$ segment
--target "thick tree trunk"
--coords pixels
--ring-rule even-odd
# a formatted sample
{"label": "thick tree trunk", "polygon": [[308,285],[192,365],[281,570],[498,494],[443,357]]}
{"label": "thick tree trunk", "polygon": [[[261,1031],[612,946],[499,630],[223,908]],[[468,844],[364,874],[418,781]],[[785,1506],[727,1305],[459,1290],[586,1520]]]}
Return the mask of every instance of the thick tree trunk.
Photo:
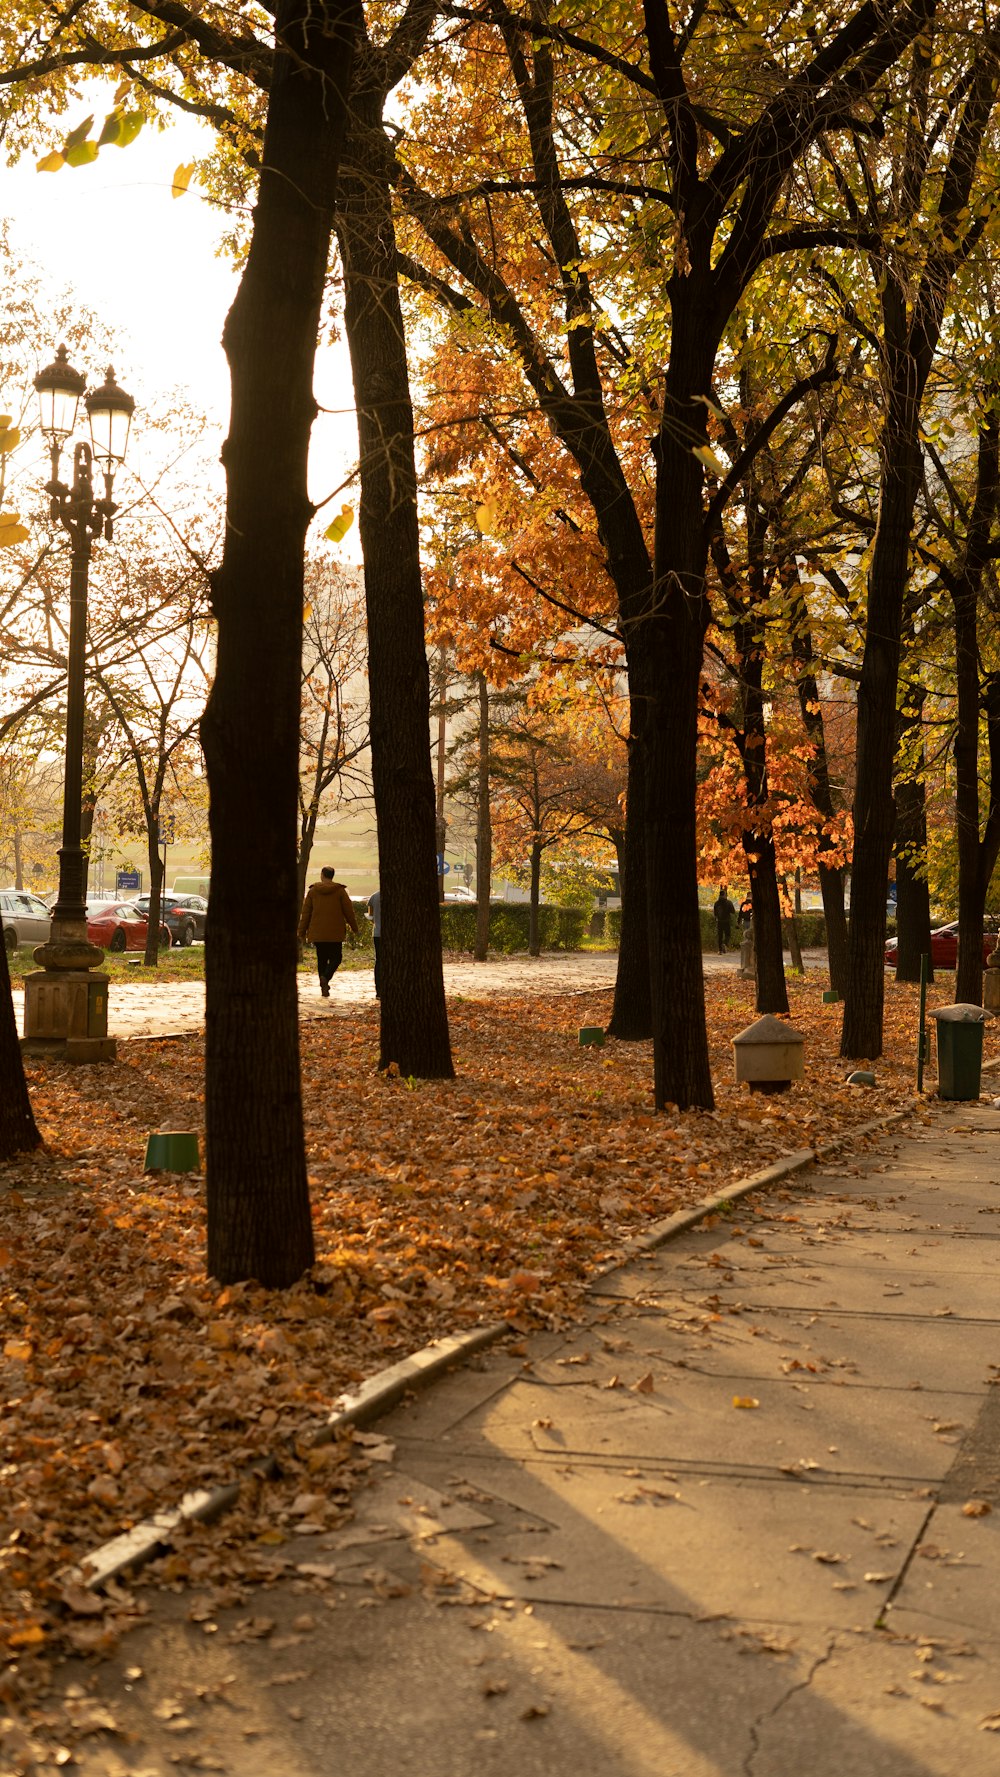
{"label": "thick tree trunk", "polygon": [[[304,1146],[298,1046],[296,820],[298,793],[304,538],[311,514],[305,474],[314,407],[312,374],[332,228],[332,209],[360,0],[279,0],[274,21],[278,43],[269,95],[260,182],[248,260],[223,336],[232,378],[232,420],[223,453],[228,485],[226,548],[211,591],[218,628],[216,675],[201,728],[209,782],[213,862],[206,964],[206,1140],[209,1273],[224,1283],[254,1278],[273,1288],[292,1284],[314,1257]],[[248,847],[253,859],[254,893],[248,893]]]}
{"label": "thick tree trunk", "polygon": [[35,1123],[24,1073],[11,992],[10,976],[6,948],[0,944],[0,1083],[0,1161],[9,1160],[40,1145],[41,1137]]}
{"label": "thick tree trunk", "polygon": [[396,1063],[403,1075],[443,1079],[453,1076],[443,979],[436,856],[435,792],[430,753],[430,686],[425,644],[412,417],[405,336],[399,299],[396,250],[380,94],[366,91],[353,105],[351,145],[342,176],[338,226],[345,285],[345,320],[358,413],[361,491],[359,528],[364,557],[369,649],[370,739],[383,914],[380,950],[381,1067]]}
{"label": "thick tree trunk", "polygon": [[485,961],[488,955],[492,864],[492,827],[490,797],[490,727],[489,688],[484,674],[480,671],[476,674],[478,693],[479,715],[477,773],[476,876],[477,884],[477,906],[475,952],[476,960]]}
{"label": "thick tree trunk", "polygon": [[706,442],[706,401],[710,395],[716,343],[706,319],[710,312],[708,293],[693,276],[674,295],[672,355],[665,382],[663,417],[656,441],[656,513],[653,592],[649,616],[628,630],[632,696],[646,703],[640,738],[643,768],[655,1103],[657,1110],[668,1106],[714,1108],[706,1026],[697,869],[696,796],[697,723],[704,637],[710,611],[706,592],[707,536],[702,499],[703,469],[693,450]]}
{"label": "thick tree trunk", "polygon": [[643,753],[635,731],[642,718],[633,699],[631,737],[628,744],[628,769],[625,832],[620,876],[622,915],[614,999],[608,1034],[622,1040],[633,1041],[648,1040],[652,1035],[652,1017],[649,958],[649,935],[645,857]]}

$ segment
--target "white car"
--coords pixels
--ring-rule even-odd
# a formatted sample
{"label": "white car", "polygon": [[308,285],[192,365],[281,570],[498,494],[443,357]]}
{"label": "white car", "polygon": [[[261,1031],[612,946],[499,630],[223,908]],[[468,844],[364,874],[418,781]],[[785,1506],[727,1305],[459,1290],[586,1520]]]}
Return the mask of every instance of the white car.
{"label": "white car", "polygon": [[446,903],[464,903],[475,902],[477,897],[473,890],[463,885],[457,885],[445,892],[444,899]]}
{"label": "white car", "polygon": [[35,945],[47,942],[50,935],[50,911],[39,897],[25,891],[14,889],[0,890],[0,914],[2,918],[4,942],[8,953],[13,952],[20,945]]}

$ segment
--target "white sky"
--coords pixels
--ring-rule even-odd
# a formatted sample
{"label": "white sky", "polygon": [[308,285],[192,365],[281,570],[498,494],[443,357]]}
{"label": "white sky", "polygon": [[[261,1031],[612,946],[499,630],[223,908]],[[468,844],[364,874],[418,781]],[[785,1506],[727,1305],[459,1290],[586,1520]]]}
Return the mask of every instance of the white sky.
{"label": "white sky", "polygon": [[[224,221],[194,186],[179,200],[170,196],[174,169],[206,153],[206,130],[194,119],[181,117],[163,132],[148,124],[129,148],[104,147],[95,163],[39,175],[33,157],[0,172],[3,213],[10,219],[12,242],[61,288],[70,285],[116,336],[114,364],[118,380],[142,405],[162,406],[172,389],[183,388],[223,441],[230,409],[228,369],[221,345],[222,327],[239,279],[230,262],[216,256]],[[347,348],[322,347],[317,358],[315,389],[319,405],[338,412],[319,416],[313,430],[310,470],[310,497],[321,502],[349,475],[357,456],[357,438]],[[93,109],[97,131],[112,101],[113,85],[94,84],[93,95],[53,126],[54,146]],[[337,561],[358,560],[356,524],[334,554]],[[327,523],[346,502],[356,507],[356,488],[333,499],[322,521]],[[77,368],[103,374],[104,364],[87,365],[81,359]],[[48,341],[39,343],[43,363],[50,358]]]}

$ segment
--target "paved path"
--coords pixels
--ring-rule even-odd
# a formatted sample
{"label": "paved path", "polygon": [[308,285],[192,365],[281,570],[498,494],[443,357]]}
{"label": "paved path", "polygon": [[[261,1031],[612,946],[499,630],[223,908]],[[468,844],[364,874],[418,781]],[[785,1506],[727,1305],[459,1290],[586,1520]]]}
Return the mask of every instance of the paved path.
{"label": "paved path", "polygon": [[[519,994],[578,993],[614,987],[617,965],[617,953],[546,953],[537,959],[522,955],[492,958],[488,963],[444,963],[446,993],[450,998],[488,999],[496,995]],[[109,995],[109,1034],[121,1038],[181,1033],[203,1028],[205,988],[203,982],[121,982],[114,980]],[[302,974],[298,977],[302,1016],[321,1016],[375,1003],[372,975],[368,970],[342,970],[334,979],[329,1002],[322,1000],[315,976]],[[739,967],[738,952],[725,956],[705,955],[705,973],[736,973]],[[23,992],[16,987],[13,995],[19,1031],[23,1026]],[[804,959],[810,968],[825,965],[825,952],[809,951]]]}
{"label": "paved path", "polygon": [[[384,1462],[347,1528],[285,1541],[286,1580],[247,1603],[189,1621],[190,1598],[148,1593],[151,1617],[95,1679],[136,1742],[87,1742],[82,1777],[164,1777],[184,1762],[241,1777],[399,1777],[996,1777],[1000,1762],[1000,1468],[999,1113],[985,1105],[935,1109],[867,1157],[796,1177],[598,1282],[580,1325],[490,1350],[381,1422]],[[296,1570],[327,1570],[321,1596],[303,1596]]]}

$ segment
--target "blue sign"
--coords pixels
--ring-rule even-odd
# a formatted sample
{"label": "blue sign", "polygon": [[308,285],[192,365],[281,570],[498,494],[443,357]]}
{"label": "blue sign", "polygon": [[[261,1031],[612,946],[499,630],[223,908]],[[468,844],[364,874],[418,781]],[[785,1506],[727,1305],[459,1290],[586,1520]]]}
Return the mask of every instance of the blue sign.
{"label": "blue sign", "polygon": [[138,890],[141,886],[141,873],[137,870],[117,870],[116,875],[116,892],[121,893],[127,890]]}
{"label": "blue sign", "polygon": [[443,858],[442,854],[437,854],[437,871],[438,875],[444,875],[450,872],[451,865]]}

